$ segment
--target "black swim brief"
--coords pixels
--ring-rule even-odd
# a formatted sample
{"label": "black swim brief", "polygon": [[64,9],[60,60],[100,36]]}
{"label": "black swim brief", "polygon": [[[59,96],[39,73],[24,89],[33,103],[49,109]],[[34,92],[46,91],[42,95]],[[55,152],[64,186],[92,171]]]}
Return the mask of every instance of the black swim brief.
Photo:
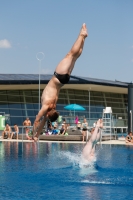
{"label": "black swim brief", "polygon": [[87,128],[84,128],[81,130],[86,131],[87,131]]}
{"label": "black swim brief", "polygon": [[59,83],[65,84],[69,82],[70,76],[69,74],[59,74],[55,72],[54,73],[55,77],[61,82]]}

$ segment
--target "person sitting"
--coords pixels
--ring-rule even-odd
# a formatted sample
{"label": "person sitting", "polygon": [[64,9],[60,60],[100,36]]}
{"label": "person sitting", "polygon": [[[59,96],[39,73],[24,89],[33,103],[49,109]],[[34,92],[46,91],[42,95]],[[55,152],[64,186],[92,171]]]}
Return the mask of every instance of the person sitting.
{"label": "person sitting", "polygon": [[10,139],[11,129],[12,128],[8,125],[10,124],[6,124],[6,125],[3,132],[2,133],[2,138],[5,139]]}
{"label": "person sitting", "polygon": [[81,130],[81,126],[82,126],[80,121],[78,121],[77,125],[77,129],[80,130]]}
{"label": "person sitting", "polygon": [[129,132],[125,139],[125,142],[128,143],[133,143],[133,137],[132,132]]}
{"label": "person sitting", "polygon": [[55,120],[53,123],[52,121],[52,126],[55,127],[59,126],[58,125],[58,124]]}
{"label": "person sitting", "polygon": [[66,124],[66,119],[64,117],[63,122],[63,124]]}
{"label": "person sitting", "polygon": [[65,124],[62,124],[62,126],[60,130],[59,135],[65,135],[66,131],[66,127]]}
{"label": "person sitting", "polygon": [[67,124],[66,130],[67,128],[67,130],[70,129],[70,124]]}
{"label": "person sitting", "polygon": [[51,135],[52,134],[53,128],[51,124],[49,124],[48,127],[47,131],[47,135]]}
{"label": "person sitting", "polygon": [[54,124],[54,129],[52,130],[52,134],[55,135],[56,135],[60,132],[59,131],[57,128],[57,125],[58,127],[57,123]]}
{"label": "person sitting", "polygon": [[29,127],[27,127],[25,128],[26,134],[27,141],[28,140],[33,140],[32,135],[32,130],[31,132]]}
{"label": "person sitting", "polygon": [[68,129],[70,125],[71,124],[67,124],[66,121],[66,119],[64,117],[63,121],[62,125],[63,123],[65,125],[65,129]]}
{"label": "person sitting", "polygon": [[19,129],[17,125],[18,124],[14,124],[14,132],[11,133],[11,140],[13,138],[13,134],[15,136],[18,141],[18,139]]}

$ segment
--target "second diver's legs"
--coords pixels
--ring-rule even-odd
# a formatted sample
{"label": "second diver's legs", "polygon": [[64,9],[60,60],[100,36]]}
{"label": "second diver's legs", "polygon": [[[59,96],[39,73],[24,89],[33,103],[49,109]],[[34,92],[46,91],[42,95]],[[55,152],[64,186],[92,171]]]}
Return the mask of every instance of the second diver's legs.
{"label": "second diver's legs", "polygon": [[94,144],[90,154],[92,156],[96,155],[95,154],[95,150],[97,142],[99,142],[101,138],[101,129],[98,129],[97,136],[96,137],[95,144]]}
{"label": "second diver's legs", "polygon": [[84,159],[89,160],[90,155],[92,151],[92,150],[94,147],[96,143],[97,134],[99,130],[99,129],[100,128],[96,127],[90,139],[85,146],[83,150],[82,155]]}
{"label": "second diver's legs", "polygon": [[76,41],[70,51],[65,57],[58,65],[56,68],[56,73],[63,74],[68,74],[70,75],[74,67],[75,62],[79,56],[80,56],[82,52],[85,39],[86,38],[88,34],[87,33],[87,29],[85,24],[83,24],[79,35]]}
{"label": "second diver's legs", "polygon": [[100,140],[101,134],[101,130],[98,128],[102,127],[102,123],[101,120],[98,120],[97,125],[95,128],[94,132],[93,132],[91,137],[89,141],[85,146],[83,150],[82,155],[84,159],[89,160],[90,157],[93,152],[94,155],[95,150],[95,146],[98,141]]}

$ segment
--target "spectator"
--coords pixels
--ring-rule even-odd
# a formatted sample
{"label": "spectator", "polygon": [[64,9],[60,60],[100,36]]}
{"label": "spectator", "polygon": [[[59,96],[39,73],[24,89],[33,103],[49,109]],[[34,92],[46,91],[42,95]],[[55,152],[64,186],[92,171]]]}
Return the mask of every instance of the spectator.
{"label": "spectator", "polygon": [[64,117],[63,122],[63,124],[66,124],[66,119]]}
{"label": "spectator", "polygon": [[82,126],[80,121],[78,121],[77,125],[77,129],[80,130],[81,130],[81,126]]}
{"label": "spectator", "polygon": [[18,124],[14,124],[14,132],[12,132],[11,136],[11,140],[14,134],[15,135],[17,140],[18,140],[19,129],[17,125]]}
{"label": "spectator", "polygon": [[70,129],[70,124],[67,124],[67,128],[65,129]]}
{"label": "spectator", "polygon": [[57,128],[58,124],[57,126],[57,123],[54,124],[54,129],[52,130],[52,134],[56,135],[60,132],[59,131]]}
{"label": "spectator", "polygon": [[78,124],[79,118],[78,120],[78,116],[76,116],[75,120],[75,124]]}
{"label": "spectator", "polygon": [[94,129],[96,126],[97,122],[94,122],[93,125]]}
{"label": "spectator", "polygon": [[88,124],[86,120],[85,118],[82,124],[82,130],[83,140],[82,140],[84,143],[84,137],[85,137],[87,132]]}
{"label": "spectator", "polygon": [[27,131],[27,127],[30,127],[31,126],[31,122],[29,118],[27,117],[25,121],[24,120],[23,125],[25,129],[25,134]]}
{"label": "spectator", "polygon": [[65,124],[62,124],[62,126],[59,133],[61,135],[65,135],[66,131],[66,127]]}
{"label": "spectator", "polygon": [[27,127],[25,128],[26,132],[26,137],[28,140],[32,140],[32,132],[31,134],[32,130],[31,132],[29,127]]}
{"label": "spectator", "polygon": [[23,126],[27,127],[30,126],[31,126],[31,122],[28,117],[27,117],[25,121],[23,122]]}
{"label": "spectator", "polygon": [[[5,138],[5,139],[10,139],[10,134],[11,134],[11,127],[9,126],[9,124],[6,124],[4,131],[2,132],[2,137],[3,139]],[[6,138],[5,137],[6,137]]]}
{"label": "spectator", "polygon": [[66,119],[64,117],[63,121],[62,125],[63,123],[65,125],[65,129],[67,129],[68,125],[66,122]]}
{"label": "spectator", "polygon": [[51,124],[48,125],[47,134],[50,135],[51,135],[53,130],[53,128]]}
{"label": "spectator", "polygon": [[131,131],[130,134],[129,132],[125,139],[125,142],[128,143],[133,143],[133,136]]}
{"label": "spectator", "polygon": [[57,127],[58,125],[56,121],[51,123],[53,124],[52,125],[53,127]]}

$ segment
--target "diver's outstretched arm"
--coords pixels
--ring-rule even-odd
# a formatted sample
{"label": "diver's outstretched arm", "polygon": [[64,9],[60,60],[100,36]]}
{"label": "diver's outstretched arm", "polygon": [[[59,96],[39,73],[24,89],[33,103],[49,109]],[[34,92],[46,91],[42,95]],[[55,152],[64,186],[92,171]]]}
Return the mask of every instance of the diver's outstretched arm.
{"label": "diver's outstretched arm", "polygon": [[49,106],[44,105],[46,106],[43,105],[40,110],[38,114],[37,116],[36,114],[36,118],[33,125],[33,129],[32,132],[33,130],[33,135],[37,134],[35,133],[37,132],[41,132],[41,131],[40,128],[41,130],[41,125],[40,121],[41,117],[45,116],[44,117],[44,119],[47,118],[46,114],[48,107]]}
{"label": "diver's outstretched arm", "polygon": [[39,125],[36,133],[35,132],[35,136],[34,134],[33,137],[34,141],[37,141],[40,134],[47,120],[47,118],[45,116],[41,121]]}

